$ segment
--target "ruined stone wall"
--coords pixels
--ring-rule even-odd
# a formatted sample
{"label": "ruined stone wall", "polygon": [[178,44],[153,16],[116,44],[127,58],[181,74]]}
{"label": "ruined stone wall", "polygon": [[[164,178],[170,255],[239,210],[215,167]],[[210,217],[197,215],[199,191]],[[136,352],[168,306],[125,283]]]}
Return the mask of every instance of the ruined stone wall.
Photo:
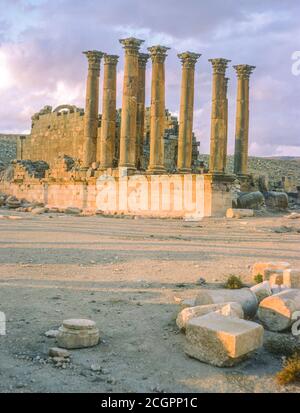
{"label": "ruined stone wall", "polygon": [[84,117],[83,112],[50,112],[52,113],[41,114],[37,119],[33,119],[31,134],[30,136],[26,138],[23,144],[23,159],[29,159],[33,161],[42,160],[46,161],[51,166],[57,156],[61,153],[70,157],[82,159],[83,147],[83,139]]}

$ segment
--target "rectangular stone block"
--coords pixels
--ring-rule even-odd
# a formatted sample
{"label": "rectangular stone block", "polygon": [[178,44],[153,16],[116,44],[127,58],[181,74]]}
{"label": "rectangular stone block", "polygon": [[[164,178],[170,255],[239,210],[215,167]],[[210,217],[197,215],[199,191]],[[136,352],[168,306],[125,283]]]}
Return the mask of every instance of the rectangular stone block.
{"label": "rectangular stone block", "polygon": [[269,278],[265,278],[265,272],[268,271],[266,276],[270,276],[273,272],[271,271],[282,270],[290,268],[290,264],[287,262],[258,262],[253,265],[252,270],[252,276],[255,277],[256,275],[261,274],[264,278],[264,280]]}
{"label": "rectangular stone block", "polygon": [[264,330],[262,326],[253,322],[231,317],[227,317],[214,313],[209,314],[196,318],[191,319],[187,324],[186,331],[186,338],[185,353],[190,356],[206,363],[221,367],[231,366],[241,361],[245,358],[252,352],[262,346],[263,342],[263,334]]}
{"label": "rectangular stone block", "polygon": [[286,287],[300,289],[300,269],[285,269],[283,273],[283,283]]}

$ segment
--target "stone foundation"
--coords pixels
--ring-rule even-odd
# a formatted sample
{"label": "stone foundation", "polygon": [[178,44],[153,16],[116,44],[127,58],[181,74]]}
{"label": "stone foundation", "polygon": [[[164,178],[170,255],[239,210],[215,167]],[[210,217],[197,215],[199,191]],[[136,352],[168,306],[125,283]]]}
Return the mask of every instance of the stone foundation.
{"label": "stone foundation", "polygon": [[108,214],[124,214],[156,217],[160,218],[167,217],[186,217],[197,218],[215,216],[225,216],[226,211],[232,204],[232,179],[226,176],[218,177],[208,174],[201,175],[197,174],[147,175],[136,174],[138,175],[113,177],[112,175],[105,175],[79,180],[68,180],[63,178],[55,180],[51,179],[21,179],[10,182],[0,181],[0,191],[31,202],[41,202],[50,207],[66,208],[71,206],[83,209],[98,210]]}

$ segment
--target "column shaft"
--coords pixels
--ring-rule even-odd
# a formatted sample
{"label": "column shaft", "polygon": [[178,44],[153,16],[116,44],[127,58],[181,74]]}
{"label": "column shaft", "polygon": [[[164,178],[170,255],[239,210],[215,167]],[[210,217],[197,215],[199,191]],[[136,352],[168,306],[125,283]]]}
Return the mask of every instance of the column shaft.
{"label": "column shaft", "polygon": [[223,152],[224,157],[223,161],[224,169],[226,172],[227,156],[228,136],[228,99],[227,95],[228,85],[229,78],[225,77],[224,82],[224,117],[225,123],[224,142],[224,154]]}
{"label": "column shaft", "polygon": [[225,172],[224,155],[226,151],[226,141],[225,137],[226,133],[225,108],[224,110],[225,102],[225,98],[224,94],[225,90],[225,73],[229,60],[221,58],[208,60],[212,63],[213,69],[212,100],[211,126],[210,149],[210,154],[209,169],[212,174],[222,174]]}
{"label": "column shaft", "polygon": [[238,81],[237,91],[236,116],[235,143],[234,168],[234,174],[246,175],[248,166],[248,142],[249,120],[249,77],[255,67],[248,65],[238,65],[234,67],[237,73]]}
{"label": "column shaft", "polygon": [[197,60],[200,56],[200,54],[185,52],[178,55],[182,63],[182,78],[181,89],[180,112],[178,147],[177,169],[182,173],[187,173],[191,171],[192,157],[192,142],[193,120],[194,96],[194,79],[195,65]]}
{"label": "column shaft", "polygon": [[136,165],[137,169],[141,169],[144,165],[143,156],[144,134],[145,105],[145,89],[146,69],[146,65],[150,54],[140,53],[138,59],[138,83],[137,106],[137,129],[136,152]]}
{"label": "column shaft", "polygon": [[126,167],[132,170],[135,170],[136,158],[135,151],[136,153],[136,130],[137,108],[138,73],[138,61],[139,47],[143,41],[133,38],[126,39],[121,39],[120,42],[123,46],[125,50],[124,75],[122,107],[120,141],[120,154],[119,167]]}
{"label": "column shaft", "polygon": [[113,168],[113,163],[115,148],[116,124],[116,78],[117,72],[116,67],[118,60],[118,56],[114,55],[104,55],[104,69],[103,92],[102,117],[101,124],[100,150],[98,152],[99,159],[101,169]]}
{"label": "column shaft", "polygon": [[84,130],[84,136],[83,155],[82,160],[83,164],[83,168],[87,169],[96,159],[96,151],[98,130],[99,100],[99,86],[100,64],[103,53],[98,51],[88,51],[83,53],[88,57],[88,73],[86,89],[86,103],[85,107]]}
{"label": "column shaft", "polygon": [[165,169],[164,164],[164,141],[165,119],[165,69],[164,64],[166,56],[166,52],[169,48],[162,46],[154,46],[149,48],[152,64],[151,98],[150,125],[150,159],[148,169],[148,173],[157,174],[164,173]]}

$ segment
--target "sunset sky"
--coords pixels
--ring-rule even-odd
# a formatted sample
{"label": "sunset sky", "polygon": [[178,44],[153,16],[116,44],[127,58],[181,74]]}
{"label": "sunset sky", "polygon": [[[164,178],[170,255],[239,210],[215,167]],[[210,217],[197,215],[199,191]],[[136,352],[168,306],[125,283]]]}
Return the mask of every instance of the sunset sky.
{"label": "sunset sky", "polygon": [[[178,114],[180,95],[181,67],[177,53],[188,50],[202,54],[196,66],[194,130],[201,143],[200,152],[209,153],[211,94],[211,67],[208,58],[223,57],[232,60],[228,72],[229,80],[229,152],[233,153],[235,116],[236,76],[232,65],[245,63],[257,66],[250,80],[250,155],[270,156],[275,155],[300,155],[300,77],[292,74],[292,54],[300,48],[300,2],[292,0],[250,0],[246,1],[232,0],[150,0],[0,0],[0,133],[28,133],[30,129],[32,114],[46,105],[56,106],[66,103],[84,107],[87,60],[81,51],[93,49],[120,56],[118,67],[118,108],[122,105],[123,51],[118,39],[131,36],[146,40],[141,51],[152,45],[159,44],[170,46],[166,63],[166,105],[172,113]],[[148,62],[146,105],[150,102],[151,62]],[[100,89],[100,113],[102,93]]]}

